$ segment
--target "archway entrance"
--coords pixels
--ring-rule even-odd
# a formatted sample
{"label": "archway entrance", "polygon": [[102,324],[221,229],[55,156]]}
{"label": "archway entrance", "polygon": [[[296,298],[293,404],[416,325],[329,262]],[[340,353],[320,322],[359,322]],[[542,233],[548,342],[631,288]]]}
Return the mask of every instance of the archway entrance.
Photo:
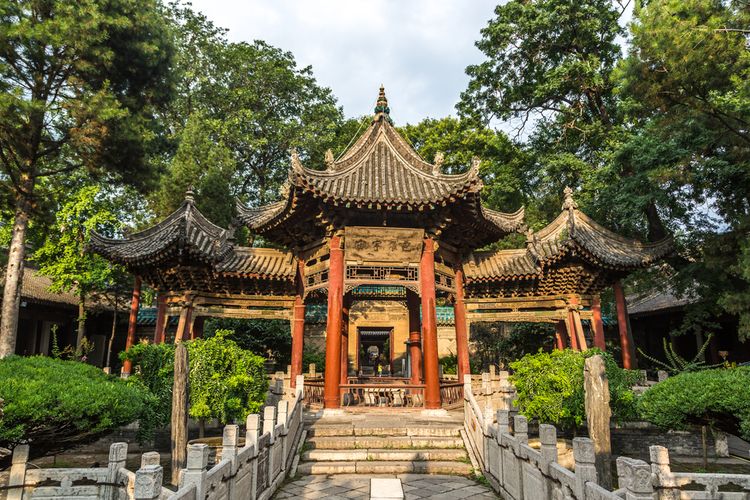
{"label": "archway entrance", "polygon": [[393,372],[393,327],[361,327],[357,329],[359,347],[358,352],[358,374],[362,376],[391,376]]}

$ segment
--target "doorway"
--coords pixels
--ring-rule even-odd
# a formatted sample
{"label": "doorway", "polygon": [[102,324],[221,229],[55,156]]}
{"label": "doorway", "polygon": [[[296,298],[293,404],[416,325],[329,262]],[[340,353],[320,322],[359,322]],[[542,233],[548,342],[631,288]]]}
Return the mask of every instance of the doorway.
{"label": "doorway", "polygon": [[393,327],[361,327],[357,328],[358,340],[358,374],[361,376],[391,376],[393,371],[392,363],[393,359]]}

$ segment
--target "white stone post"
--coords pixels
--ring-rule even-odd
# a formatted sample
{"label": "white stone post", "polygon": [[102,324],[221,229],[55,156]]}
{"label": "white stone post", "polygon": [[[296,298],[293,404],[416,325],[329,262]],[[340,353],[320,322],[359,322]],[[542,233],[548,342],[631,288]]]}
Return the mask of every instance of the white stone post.
{"label": "white stone post", "polygon": [[514,435],[518,440],[520,444],[528,444],[528,422],[526,417],[521,415],[515,415],[513,419],[514,423],[513,427]]}
{"label": "white stone post", "polygon": [[106,482],[110,484],[102,488],[102,498],[106,500],[115,500],[118,496],[118,488],[111,485],[117,482],[118,473],[121,468],[125,468],[128,448],[127,443],[120,442],[111,444],[109,451],[107,470],[107,477]]}
{"label": "white stone post", "polygon": [[[496,412],[496,415],[498,427],[498,436],[503,433],[508,434],[510,426],[510,411],[506,409],[501,409]],[[498,444],[500,441],[498,438]]]}
{"label": "white stone post", "polygon": [[[282,474],[286,469],[286,464],[288,453],[288,448],[290,440],[289,432],[288,419],[289,403],[286,399],[278,402],[277,407],[277,422],[284,426],[280,436],[282,449],[282,457],[281,468]],[[294,436],[290,437],[293,439]]]}
{"label": "white stone post", "polygon": [[[8,486],[21,486],[25,483],[26,465],[28,461],[29,453],[29,445],[25,444],[20,444],[15,447],[13,452]],[[7,500],[20,500],[23,498],[24,488],[9,488],[7,495]]]}
{"label": "white stone post", "polygon": [[160,465],[160,453],[153,451],[155,452],[147,452],[142,454],[141,459],[141,463],[140,467],[142,468],[151,465]]}
{"label": "white stone post", "polygon": [[209,447],[205,444],[189,444],[187,450],[187,468],[183,470],[181,477],[180,488],[195,484],[196,494],[195,498],[204,498],[204,493],[209,455]]}
{"label": "white stone post", "polygon": [[260,433],[260,414],[248,414],[246,421],[246,446],[252,444],[256,446],[256,453],[258,440]]}
{"label": "white stone post", "polygon": [[268,433],[270,434],[270,442],[273,443],[275,439],[274,437],[274,433],[276,410],[275,406],[267,406],[264,408],[263,423],[263,434]]}
{"label": "white stone post", "polygon": [[597,483],[597,472],[595,462],[595,453],[594,444],[591,439],[582,437],[573,438],[573,453],[575,465],[576,489],[576,498],[582,499],[585,498],[585,483],[590,482]]}
{"label": "white stone post", "polygon": [[651,468],[646,462],[626,457],[617,457],[617,468],[619,484],[619,488],[625,488],[625,500],[654,500],[655,494]]}
{"label": "white stone post", "polygon": [[296,378],[296,393],[299,397],[301,400],[304,396],[304,375],[297,375]]}
{"label": "white stone post", "polygon": [[135,477],[134,500],[155,500],[160,499],[163,479],[163,471],[161,465],[150,465],[138,470]]}
{"label": "white stone post", "polygon": [[540,451],[544,465],[543,474],[549,474],[549,465],[554,462],[557,462],[558,454],[556,432],[555,426],[548,424],[540,424],[539,427]]}
{"label": "white stone post", "polygon": [[230,424],[224,427],[222,439],[222,460],[227,460],[234,461],[237,454],[237,446],[239,431],[238,425]]}

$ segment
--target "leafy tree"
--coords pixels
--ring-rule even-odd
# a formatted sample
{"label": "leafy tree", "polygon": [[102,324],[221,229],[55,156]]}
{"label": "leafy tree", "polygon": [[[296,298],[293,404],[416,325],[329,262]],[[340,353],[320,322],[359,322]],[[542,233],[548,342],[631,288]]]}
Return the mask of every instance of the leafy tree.
{"label": "leafy tree", "polygon": [[491,365],[495,365],[506,369],[511,361],[521,358],[526,354],[538,351],[540,347],[552,348],[554,340],[554,329],[550,324],[534,323],[477,323],[472,325],[470,339],[474,352],[472,359],[472,372],[480,373]]}
{"label": "leafy tree", "polygon": [[277,366],[287,367],[291,359],[291,335],[289,322],[281,320],[255,320],[224,318],[213,318],[208,320],[204,326],[204,338],[212,338],[222,331],[230,329],[233,333],[231,338],[240,348],[254,352],[276,362]]}
{"label": "leafy tree", "polygon": [[746,367],[680,373],[657,384],[645,392],[639,400],[639,409],[643,419],[668,429],[679,430],[684,429],[689,425],[706,425],[715,430],[719,430],[750,439],[750,368]]}
{"label": "leafy tree", "polygon": [[54,292],[73,291],[77,294],[79,301],[77,347],[85,337],[86,299],[96,292],[105,292],[117,278],[123,279],[123,272],[100,256],[86,251],[91,231],[96,230],[111,235],[119,226],[113,207],[101,195],[99,186],[85,186],[78,191],[57,211],[55,223],[45,244],[34,253],[34,260],[40,264],[39,272],[50,277],[53,281],[50,290]]}
{"label": "leafy tree", "polygon": [[509,365],[513,371],[510,380],[515,386],[517,393],[516,404],[522,414],[529,418],[534,418],[543,423],[551,423],[573,428],[581,426],[585,421],[584,364],[585,358],[597,354],[604,356],[610,392],[610,404],[614,418],[620,420],[629,420],[637,417],[635,397],[631,389],[638,377],[638,372],[620,369],[610,355],[594,348],[584,352],[566,349],[527,355]]}
{"label": "leafy tree", "polygon": [[114,179],[142,185],[149,181],[148,166],[145,160],[151,139],[158,135],[153,114],[170,98],[171,86],[168,77],[171,55],[171,39],[157,0],[111,1],[92,0],[66,1],[2,0],[0,6],[0,159],[4,191],[9,194],[9,210],[13,210],[13,225],[0,322],[0,358],[14,353],[23,266],[28,225],[37,205],[41,179],[54,178],[79,169]]}
{"label": "leafy tree", "polygon": [[482,126],[470,121],[449,117],[441,119],[426,119],[415,125],[406,125],[399,130],[424,159],[432,162],[438,152],[443,154],[442,172],[452,174],[465,172],[475,156],[481,159],[480,174],[485,183],[486,188],[483,194],[489,207],[510,212],[520,207],[526,200],[528,195],[526,173],[524,169],[523,153],[501,132]]}
{"label": "leafy tree", "polygon": [[0,446],[10,448],[22,442],[30,443],[32,453],[39,456],[61,451],[83,443],[93,441],[117,428],[139,419],[145,409],[157,403],[156,398],[147,391],[132,386],[117,378],[104,374],[101,369],[75,361],[65,361],[44,356],[26,357],[10,356],[0,361],[0,399],[5,400],[4,413],[0,419]]}
{"label": "leafy tree", "polygon": [[248,414],[258,412],[263,405],[268,387],[264,366],[264,358],[242,349],[230,338],[232,331],[219,329],[213,337],[206,339],[195,339],[188,344],[190,364],[189,378],[190,390],[190,403],[189,416],[202,420],[217,418],[221,422],[244,421]]}

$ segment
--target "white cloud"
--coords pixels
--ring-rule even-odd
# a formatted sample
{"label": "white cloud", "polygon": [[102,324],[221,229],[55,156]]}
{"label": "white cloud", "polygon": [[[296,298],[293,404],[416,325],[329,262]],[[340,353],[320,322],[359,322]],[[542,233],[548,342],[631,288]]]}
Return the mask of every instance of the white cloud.
{"label": "white cloud", "polygon": [[426,117],[441,117],[455,113],[454,105],[469,81],[464,71],[467,65],[480,62],[484,57],[474,46],[480,31],[492,16],[497,0],[386,0],[376,1],[354,0],[270,0],[193,0],[193,6],[218,25],[229,29],[229,38],[233,41],[249,41],[260,39],[280,48],[292,52],[300,66],[312,65],[314,74],[319,83],[332,89],[348,117],[371,113],[380,83],[385,85],[393,118],[398,124],[415,123]]}

